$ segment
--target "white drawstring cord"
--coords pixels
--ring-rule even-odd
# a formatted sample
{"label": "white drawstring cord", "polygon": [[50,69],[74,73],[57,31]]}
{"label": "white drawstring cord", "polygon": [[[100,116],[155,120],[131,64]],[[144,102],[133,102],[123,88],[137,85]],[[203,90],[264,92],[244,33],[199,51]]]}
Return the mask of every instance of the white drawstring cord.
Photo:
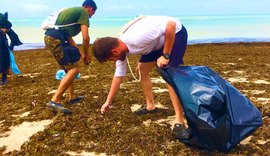
{"label": "white drawstring cord", "polygon": [[[125,33],[132,25],[141,19],[145,17],[144,15],[138,15],[138,16],[129,21],[124,27],[123,26],[119,32],[118,36],[120,36],[120,35]],[[139,79],[136,78],[132,71],[131,67],[129,63],[128,57],[126,57],[127,63],[129,67],[129,69],[132,75],[135,80],[135,81],[139,81],[140,83],[141,79],[141,75],[140,70],[138,65],[138,67]]]}
{"label": "white drawstring cord", "polygon": [[141,74],[139,66],[138,67],[139,79],[136,78],[135,75],[134,75],[129,62],[128,57],[126,57],[127,63],[129,67],[129,69],[134,79],[139,82],[141,81]]}

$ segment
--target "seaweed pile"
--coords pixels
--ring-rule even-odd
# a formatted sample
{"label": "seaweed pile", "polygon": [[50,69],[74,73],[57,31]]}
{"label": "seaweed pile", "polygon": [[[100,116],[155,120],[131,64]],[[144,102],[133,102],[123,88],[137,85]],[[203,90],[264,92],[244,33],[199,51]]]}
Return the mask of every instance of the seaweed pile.
{"label": "seaweed pile", "polygon": [[[69,151],[80,153],[84,151],[87,152],[103,153],[107,155],[207,155],[221,155],[225,154],[217,151],[208,151],[185,145],[175,140],[171,133],[171,125],[167,122],[158,123],[153,121],[167,118],[174,115],[169,96],[167,92],[155,93],[155,100],[169,109],[162,109],[160,113],[139,117],[133,114],[130,107],[135,104],[145,105],[144,96],[138,83],[132,82],[133,78],[129,72],[121,89],[114,100],[113,107],[108,114],[101,115],[100,108],[107,96],[114,71],[115,64],[111,62],[100,64],[93,57],[90,65],[86,66],[81,63],[79,64],[81,71],[81,79],[75,80],[76,94],[85,96],[85,100],[81,104],[72,106],[66,106],[74,112],[71,116],[67,116],[60,114],[55,114],[44,106],[52,96],[51,91],[56,90],[59,83],[55,78],[55,74],[59,69],[58,65],[49,52],[45,49],[35,50],[15,51],[14,54],[22,74],[18,75],[10,74],[8,78],[9,82],[6,86],[0,86],[0,98],[1,102],[0,117],[0,137],[13,126],[19,125],[24,122],[40,121],[50,118],[53,122],[42,131],[37,133],[21,146],[21,150],[6,153],[6,155],[46,155],[68,155]],[[242,155],[250,155],[255,153],[259,155],[266,155],[270,153],[270,127],[268,126],[270,123],[270,73],[270,57],[267,56],[270,52],[270,43],[234,43],[232,44],[209,44],[189,45],[185,57],[185,61],[186,65],[201,65],[208,66],[217,72],[224,78],[228,80],[236,79],[230,82],[248,98],[261,111],[264,124],[253,134],[248,143],[239,145],[227,154]],[[138,58],[133,56],[130,61],[134,69]],[[166,88],[166,85],[162,83],[153,83],[154,87]],[[157,72],[153,69],[152,77],[160,78]],[[63,105],[67,104],[67,96],[63,96]],[[31,113],[23,118],[18,115],[28,112]],[[146,126],[143,121],[150,120],[150,118],[152,122]],[[5,152],[5,147],[0,147],[0,153]],[[241,81],[243,77],[245,81]]]}

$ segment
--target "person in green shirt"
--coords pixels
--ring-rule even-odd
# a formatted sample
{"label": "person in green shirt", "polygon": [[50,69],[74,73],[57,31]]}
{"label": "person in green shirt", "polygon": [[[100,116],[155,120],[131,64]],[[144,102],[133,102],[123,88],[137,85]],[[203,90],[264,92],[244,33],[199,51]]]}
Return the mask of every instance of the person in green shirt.
{"label": "person in green shirt", "polygon": [[[52,108],[53,111],[60,112],[66,114],[71,114],[72,111],[64,107],[61,103],[61,98],[65,91],[68,91],[69,97],[68,104],[73,104],[81,102],[84,98],[81,96],[76,96],[74,90],[74,80],[79,72],[77,61],[80,59],[87,65],[90,63],[91,59],[89,52],[89,46],[90,38],[88,30],[89,24],[89,19],[94,15],[97,8],[96,3],[92,0],[85,0],[82,5],[82,7],[74,7],[65,9],[61,11],[57,18],[55,25],[62,25],[58,28],[54,28],[46,30],[45,35],[44,41],[47,48],[51,52],[58,63],[61,67],[65,70],[66,74],[61,81],[59,86],[56,92],[52,98],[47,104],[47,107]],[[81,32],[82,34],[82,50],[80,50],[75,42],[72,37],[77,35]]]}

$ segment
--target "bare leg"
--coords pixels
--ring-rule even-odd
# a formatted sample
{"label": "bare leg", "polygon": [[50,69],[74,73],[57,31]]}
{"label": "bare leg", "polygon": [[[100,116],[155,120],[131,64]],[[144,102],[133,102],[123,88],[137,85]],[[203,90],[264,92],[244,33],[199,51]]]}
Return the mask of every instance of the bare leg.
{"label": "bare leg", "polygon": [[183,109],[179,99],[173,88],[168,84],[167,83],[167,88],[168,88],[172,103],[175,111],[176,117],[175,121],[176,123],[173,128],[173,133],[177,139],[188,139],[190,138],[192,134],[191,133],[186,127],[184,124],[184,118]]}
{"label": "bare leg", "polygon": [[174,109],[176,117],[175,122],[180,124],[184,124],[184,118],[183,109],[179,99],[173,88],[168,84],[167,83],[167,87],[169,91],[170,96]]}
{"label": "bare leg", "polygon": [[71,83],[68,88],[69,100],[75,99],[76,98],[74,88],[74,81],[72,82]]}
{"label": "bare leg", "polygon": [[[74,94],[74,88],[73,88],[74,80],[74,79],[79,72],[79,69],[77,68],[72,68],[74,69],[70,69],[66,75],[61,81],[59,86],[56,92],[51,100],[52,101],[58,103],[59,103],[62,96],[67,89],[71,86],[70,90],[71,89],[73,89],[73,92]],[[69,92],[70,94],[70,91]]]}
{"label": "bare leg", "polygon": [[140,70],[141,74],[141,79],[140,83],[143,91],[146,98],[147,110],[151,110],[155,109],[153,93],[152,88],[152,83],[150,78],[150,74],[149,74],[153,68],[156,64],[156,62],[152,62],[142,63],[140,62],[138,65],[138,70]]}

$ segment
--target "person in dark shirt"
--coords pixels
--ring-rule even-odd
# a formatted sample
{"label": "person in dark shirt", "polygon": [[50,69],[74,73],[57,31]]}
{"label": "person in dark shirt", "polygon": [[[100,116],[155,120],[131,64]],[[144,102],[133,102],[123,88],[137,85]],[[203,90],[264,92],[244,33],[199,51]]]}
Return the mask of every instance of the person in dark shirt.
{"label": "person in dark shirt", "polygon": [[[18,46],[22,44],[22,43],[19,39],[17,34],[11,29],[12,25],[12,24],[8,19],[8,13],[6,12],[5,14],[1,14],[0,12],[0,72],[2,75],[1,82],[0,80],[0,85],[4,85],[7,84],[7,76],[10,66],[10,54],[9,50],[13,50],[14,46]],[[8,35],[11,41],[10,48],[7,41],[7,35]]]}

